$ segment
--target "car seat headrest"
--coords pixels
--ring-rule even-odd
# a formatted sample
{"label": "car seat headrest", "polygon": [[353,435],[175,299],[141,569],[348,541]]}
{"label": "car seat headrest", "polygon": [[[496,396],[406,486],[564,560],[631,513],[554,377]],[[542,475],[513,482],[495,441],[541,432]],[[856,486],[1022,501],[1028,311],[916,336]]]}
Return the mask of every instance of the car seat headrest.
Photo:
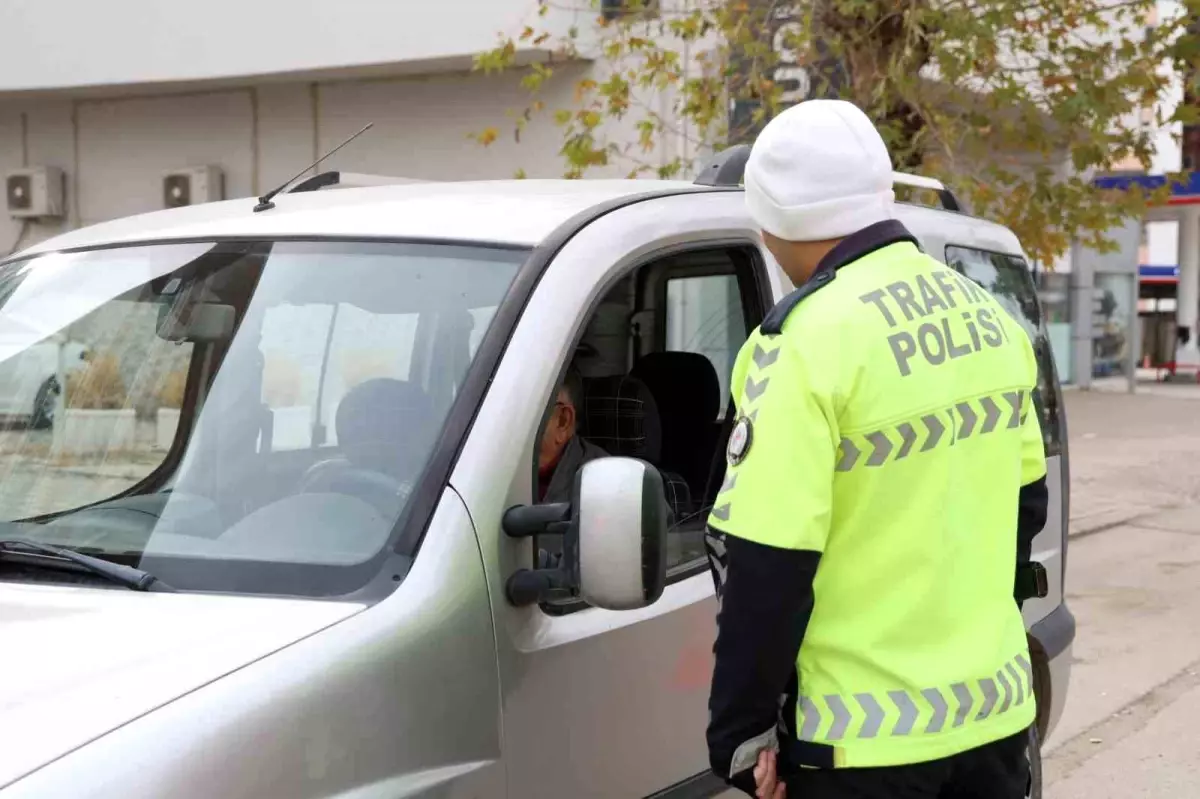
{"label": "car seat headrest", "polygon": [[641,380],[626,375],[590,379],[586,384],[584,408],[582,414],[585,434],[589,441],[603,448],[611,455],[638,458],[653,463],[660,459],[662,444],[661,424],[657,405],[651,392]]}
{"label": "car seat headrest", "polygon": [[700,420],[706,423],[715,422],[719,417],[723,400],[718,376],[711,362],[706,356],[696,353],[681,351],[667,351],[648,354],[639,359],[631,374],[644,382],[662,408],[668,408],[670,413],[678,420]]}
{"label": "car seat headrest", "polygon": [[336,410],[335,425],[339,444],[349,461],[358,466],[395,475],[409,477],[427,454],[432,433],[430,429],[436,421],[432,403],[420,387],[410,382],[389,378],[374,378],[357,385],[344,395]]}

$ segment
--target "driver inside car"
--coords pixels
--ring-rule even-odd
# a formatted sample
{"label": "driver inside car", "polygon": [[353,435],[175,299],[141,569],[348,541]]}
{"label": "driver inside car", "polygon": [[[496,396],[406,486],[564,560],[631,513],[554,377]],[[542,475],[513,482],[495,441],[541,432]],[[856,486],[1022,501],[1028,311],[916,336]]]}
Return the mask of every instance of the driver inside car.
{"label": "driver inside car", "polygon": [[578,416],[583,400],[583,379],[577,368],[571,364],[555,396],[555,400],[543,432],[538,451],[538,502],[543,503],[570,502],[575,475],[585,463],[609,455],[606,451],[577,434]]}

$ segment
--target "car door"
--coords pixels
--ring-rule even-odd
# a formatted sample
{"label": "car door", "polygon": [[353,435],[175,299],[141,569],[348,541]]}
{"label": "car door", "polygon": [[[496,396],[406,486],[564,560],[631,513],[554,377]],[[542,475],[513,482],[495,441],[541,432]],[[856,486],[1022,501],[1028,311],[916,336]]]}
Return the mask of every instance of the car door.
{"label": "car door", "polygon": [[[547,403],[592,307],[613,280],[638,264],[678,248],[724,243],[757,248],[756,237],[746,224],[740,194],[712,193],[650,199],[610,212],[586,225],[564,245],[544,272],[517,325],[455,469],[451,484],[463,495],[475,522],[492,591],[503,699],[504,749],[510,797],[621,797],[717,795],[723,787],[709,776],[704,738],[716,611],[712,581],[703,562],[679,572],[655,605],[617,613],[581,605],[514,607],[505,600],[504,583],[516,569],[531,566],[532,550],[529,540],[507,540],[499,528],[505,508],[531,502],[533,470],[531,458]],[[764,285],[773,278],[759,265]]]}
{"label": "car door", "polygon": [[1050,500],[1046,525],[1034,539],[1032,556],[1046,568],[1048,580],[1048,596],[1025,601],[1023,614],[1028,625],[1046,617],[1063,602],[1064,591],[1066,535],[1064,506],[1069,488],[1065,464],[1065,429],[1060,388],[1034,282],[1026,260],[1020,255],[991,251],[980,247],[950,243],[945,246],[945,260],[948,265],[988,289],[1030,336],[1038,362],[1038,384],[1034,392],[1034,402],[1040,418],[1047,463],[1047,484]]}

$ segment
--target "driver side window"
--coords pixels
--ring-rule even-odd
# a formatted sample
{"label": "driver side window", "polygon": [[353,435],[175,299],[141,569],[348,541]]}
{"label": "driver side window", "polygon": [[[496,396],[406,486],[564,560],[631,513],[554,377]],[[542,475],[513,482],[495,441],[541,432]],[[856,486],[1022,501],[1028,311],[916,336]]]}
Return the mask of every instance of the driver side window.
{"label": "driver side window", "polygon": [[[568,502],[575,475],[589,461],[609,455],[636,458],[654,465],[662,477],[670,518],[667,552],[668,578],[681,579],[707,566],[702,535],[713,495],[723,476],[722,418],[728,395],[728,374],[723,374],[748,334],[746,299],[757,296],[755,251],[724,247],[690,251],[642,265],[611,288],[585,321],[583,335],[568,364],[562,364],[559,385],[548,403],[533,459],[535,503]],[[542,536],[536,546],[550,553],[562,547],[556,536]],[[761,302],[751,301],[754,315],[761,319]]]}

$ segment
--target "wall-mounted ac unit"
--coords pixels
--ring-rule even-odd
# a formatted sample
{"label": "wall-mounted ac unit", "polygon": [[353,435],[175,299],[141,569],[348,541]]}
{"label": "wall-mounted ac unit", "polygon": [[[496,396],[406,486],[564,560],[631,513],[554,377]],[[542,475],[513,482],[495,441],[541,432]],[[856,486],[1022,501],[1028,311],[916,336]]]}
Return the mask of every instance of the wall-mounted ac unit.
{"label": "wall-mounted ac unit", "polygon": [[600,9],[602,18],[609,22],[625,17],[632,18],[651,19],[659,17],[661,12],[660,5],[660,0],[601,0]]}
{"label": "wall-mounted ac unit", "polygon": [[14,219],[45,220],[62,218],[65,212],[65,173],[59,168],[47,166],[35,166],[10,171],[5,174],[6,206],[9,215]]}
{"label": "wall-mounted ac unit", "polygon": [[163,178],[163,203],[165,208],[176,208],[224,199],[224,176],[221,167],[210,165],[169,171]]}

